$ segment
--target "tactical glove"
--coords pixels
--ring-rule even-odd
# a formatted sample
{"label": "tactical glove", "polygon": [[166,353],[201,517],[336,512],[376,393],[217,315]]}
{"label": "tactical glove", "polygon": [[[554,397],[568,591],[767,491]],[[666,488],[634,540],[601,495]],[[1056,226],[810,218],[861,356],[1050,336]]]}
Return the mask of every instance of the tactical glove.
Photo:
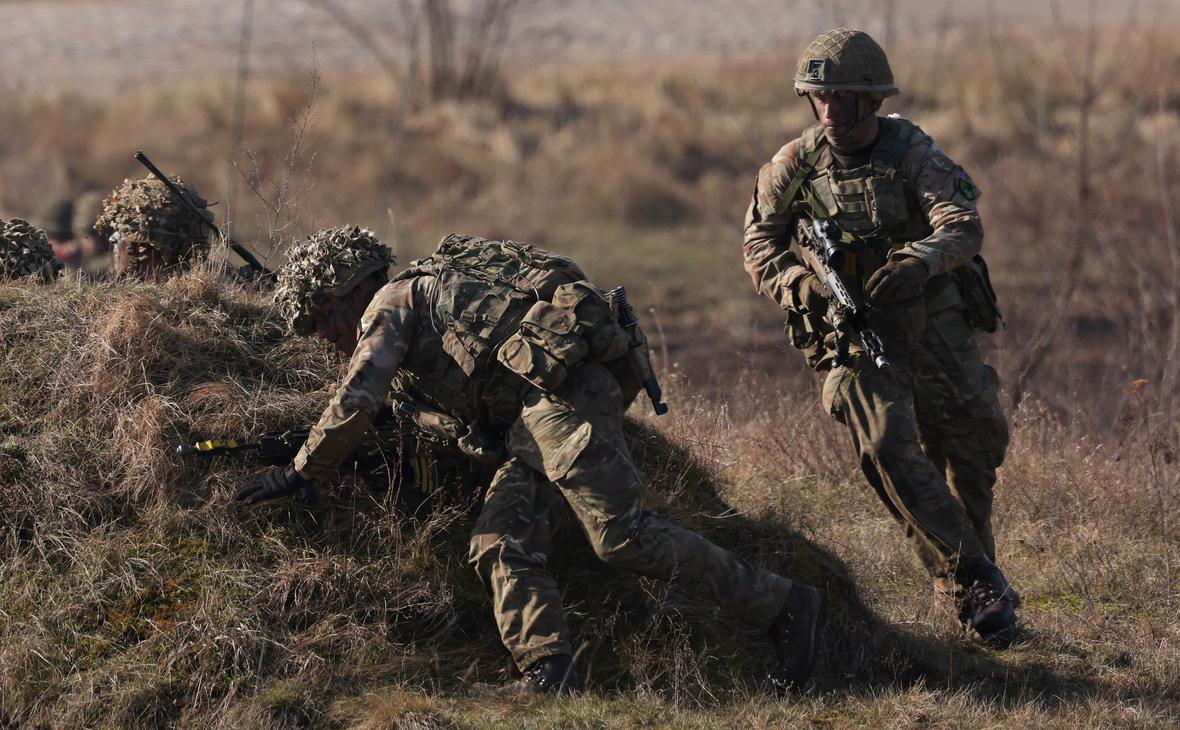
{"label": "tactical glove", "polygon": [[299,493],[302,501],[306,503],[310,502],[314,496],[313,481],[304,478],[297,473],[293,463],[282,466],[278,466],[251,476],[247,481],[235,494],[233,500],[251,505],[281,497]]}
{"label": "tactical glove", "polygon": [[824,285],[816,275],[809,273],[798,280],[796,292],[798,300],[805,313],[812,314],[822,317],[827,312],[829,293]]}
{"label": "tactical glove", "polygon": [[883,304],[900,301],[918,296],[923,286],[929,277],[929,268],[922,260],[912,256],[906,256],[890,260],[875,272],[866,283],[865,290],[871,304]]}

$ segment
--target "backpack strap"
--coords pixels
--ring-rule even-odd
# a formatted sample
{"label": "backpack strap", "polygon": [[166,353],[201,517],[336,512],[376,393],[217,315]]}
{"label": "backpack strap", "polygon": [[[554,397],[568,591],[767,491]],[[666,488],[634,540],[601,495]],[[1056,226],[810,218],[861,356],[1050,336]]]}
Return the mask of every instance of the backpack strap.
{"label": "backpack strap", "polygon": [[[822,134],[816,134],[821,131],[817,124],[803,133],[801,145],[803,148],[798,167],[791,179],[783,195],[776,206],[776,212],[781,215],[789,214],[791,206],[799,195],[805,183],[817,169],[817,164],[824,150],[826,139]],[[809,198],[809,203],[814,209],[815,201]]]}

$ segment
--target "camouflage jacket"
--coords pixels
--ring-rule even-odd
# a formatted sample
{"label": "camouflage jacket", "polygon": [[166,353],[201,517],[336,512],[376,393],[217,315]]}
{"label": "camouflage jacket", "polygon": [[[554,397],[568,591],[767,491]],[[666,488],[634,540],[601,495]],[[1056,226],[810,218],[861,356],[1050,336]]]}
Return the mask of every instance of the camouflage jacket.
{"label": "camouflage jacket", "polygon": [[375,295],[360,320],[357,344],[345,378],[294,462],[305,477],[318,480],[329,479],[361,438],[391,393],[418,406],[418,424],[451,439],[484,439],[506,430],[516,419],[528,382],[496,363],[495,349],[519,329],[521,320],[535,301],[551,299],[558,284],[585,279],[583,272],[570,260],[524,244],[493,241],[455,234],[445,238],[433,256],[414,263]]}
{"label": "camouflage jacket", "polygon": [[[891,235],[893,244],[889,257],[914,256],[927,263],[932,279],[968,261],[981,250],[983,230],[976,206],[978,191],[967,175],[917,126],[899,117],[880,118],[882,131],[870,165],[847,171],[840,170],[818,124],[784,147],[760,171],[745,221],[744,262],[758,292],[789,311],[801,309],[796,284],[810,271],[799,254],[795,217],[782,199],[803,161],[813,149],[818,156],[814,167],[801,186],[828,207],[828,213],[848,231],[876,224]],[[883,173],[900,179],[900,193],[892,203],[895,210],[891,220],[877,221],[877,204],[855,177]],[[882,164],[880,150],[890,145],[895,152],[896,165]],[[872,271],[862,271],[865,280]]]}
{"label": "camouflage jacket", "polygon": [[361,440],[379,409],[386,403],[394,377],[414,340],[419,321],[418,312],[424,310],[433,294],[433,280],[425,277],[389,283],[379,291],[366,310],[358,328],[358,344],[351,358],[346,376],[295,459],[295,467],[306,477],[318,480],[331,478],[343,461]]}

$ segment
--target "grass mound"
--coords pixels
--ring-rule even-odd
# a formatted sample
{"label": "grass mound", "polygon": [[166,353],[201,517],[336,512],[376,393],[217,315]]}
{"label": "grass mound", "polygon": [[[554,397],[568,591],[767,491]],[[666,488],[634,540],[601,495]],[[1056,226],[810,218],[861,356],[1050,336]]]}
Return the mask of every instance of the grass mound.
{"label": "grass mound", "polygon": [[[247,435],[314,422],[338,376],[339,360],[328,348],[307,340],[284,338],[278,316],[250,292],[226,288],[207,272],[195,272],[162,285],[11,286],[0,290],[0,342],[7,364],[0,376],[0,508],[3,512],[0,647],[0,705],[9,721],[84,726],[300,726],[326,719],[335,701],[391,685],[461,695],[475,683],[502,681],[509,671],[483,588],[464,562],[473,504],[459,504],[416,519],[400,512],[392,494],[346,479],[333,494],[309,507],[288,503],[252,510],[232,504],[230,494],[254,465],[235,460],[185,461],[172,452],[175,444],[204,435]],[[564,587],[589,684],[602,692],[637,688],[684,698],[746,685],[762,660],[760,639],[743,636],[736,626],[660,586],[601,568],[568,515],[560,519],[554,566]],[[750,528],[736,517],[709,525],[728,508],[718,501],[712,475],[664,436],[633,424],[639,459],[652,478],[655,501],[730,546],[751,540]],[[783,562],[792,550],[788,545],[761,556],[763,562]]]}
{"label": "grass mound", "polygon": [[[162,285],[19,285],[0,288],[0,600],[0,725],[76,727],[433,727],[787,724],[809,721],[854,725],[965,718],[979,724],[1046,720],[1117,722],[1137,713],[1150,724],[1175,719],[1180,689],[1167,668],[1176,655],[1174,630],[1160,620],[1173,612],[1176,556],[1171,501],[1149,525],[1134,510],[1100,506],[1099,488],[1150,497],[1152,469],[1172,469],[1167,453],[1128,447],[1123,465],[1062,450],[1061,432],[1044,420],[1020,430],[1005,480],[1022,485],[1013,505],[1000,504],[1002,549],[1026,598],[1030,642],[1003,656],[975,650],[951,635],[948,616],[933,612],[907,548],[842,459],[838,431],[819,421],[812,404],[787,396],[778,409],[683,400],[670,418],[629,424],[635,457],[650,479],[649,505],[772,570],[824,587],[833,607],[817,692],[799,701],[777,701],[757,679],[766,652],[761,638],[663,585],[599,566],[569,515],[557,515],[553,562],[591,693],[581,699],[520,703],[470,696],[473,685],[507,679],[511,671],[482,586],[464,561],[476,497],[423,516],[401,512],[394,494],[346,478],[312,507],[289,502],[251,510],[232,504],[229,495],[254,466],[241,460],[181,461],[174,444],[203,435],[252,435],[313,422],[339,376],[339,357],[315,341],[284,338],[278,316],[255,294],[222,285],[208,272],[195,272]],[[751,414],[743,424],[730,421],[730,406]],[[1137,519],[1142,526],[1134,542],[1125,539]]]}

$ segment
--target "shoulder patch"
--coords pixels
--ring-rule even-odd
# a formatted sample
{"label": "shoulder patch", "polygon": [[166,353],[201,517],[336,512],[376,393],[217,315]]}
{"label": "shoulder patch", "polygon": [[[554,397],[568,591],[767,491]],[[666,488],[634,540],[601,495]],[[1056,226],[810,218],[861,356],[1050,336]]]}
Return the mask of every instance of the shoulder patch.
{"label": "shoulder patch", "polygon": [[977,201],[980,196],[980,192],[968,175],[961,167],[956,167],[953,173],[956,191],[960,195],[966,200],[972,202]]}

